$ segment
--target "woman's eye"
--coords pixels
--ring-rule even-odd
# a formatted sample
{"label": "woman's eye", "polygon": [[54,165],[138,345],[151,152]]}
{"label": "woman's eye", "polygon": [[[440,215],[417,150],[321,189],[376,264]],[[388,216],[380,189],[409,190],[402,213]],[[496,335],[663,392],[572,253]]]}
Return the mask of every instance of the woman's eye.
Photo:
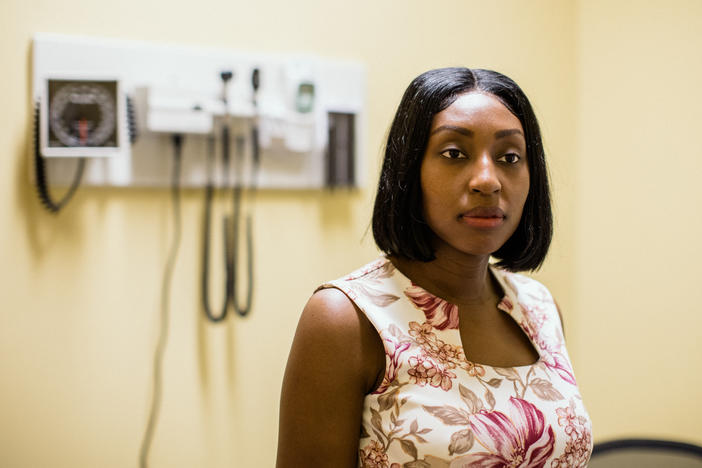
{"label": "woman's eye", "polygon": [[455,159],[466,158],[466,154],[465,156],[460,150],[453,148],[452,149],[448,149],[440,153],[443,157],[450,159]]}
{"label": "woman's eye", "polygon": [[514,164],[521,160],[521,156],[515,153],[507,153],[498,159],[498,161],[506,162],[506,163],[510,164]]}

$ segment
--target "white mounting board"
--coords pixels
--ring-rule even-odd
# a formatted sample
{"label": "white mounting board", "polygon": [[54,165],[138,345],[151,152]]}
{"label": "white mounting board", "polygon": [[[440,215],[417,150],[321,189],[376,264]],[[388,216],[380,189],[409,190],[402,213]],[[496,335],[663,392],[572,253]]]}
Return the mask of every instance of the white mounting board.
{"label": "white mounting board", "polygon": [[[140,88],[165,89],[199,95],[215,100],[223,95],[220,74],[224,69],[235,72],[227,93],[231,113],[242,117],[232,119],[232,158],[236,157],[234,137],[240,134],[246,138],[245,151],[240,164],[243,169],[238,176],[234,172],[234,161],[230,166],[229,180],[237,180],[247,186],[251,155],[249,138],[252,119],[244,116],[253,114],[251,76],[254,67],[261,70],[261,83],[258,95],[260,123],[262,132],[275,120],[270,116],[287,118],[289,123],[290,70],[301,70],[315,82],[315,105],[314,116],[326,124],[326,112],[346,112],[355,114],[355,186],[362,185],[365,166],[361,153],[365,137],[366,71],[361,63],[346,60],[322,58],[317,56],[244,52],[221,49],[52,34],[37,34],[34,39],[33,58],[33,91],[35,100],[40,99],[45,78],[59,75],[82,76],[113,76],[119,79],[126,95],[134,96]],[[165,187],[171,183],[172,146],[168,134],[140,132],[137,142],[120,158],[88,159],[83,184],[92,186]],[[261,160],[258,182],[259,188],[314,189],[324,187],[324,148],[318,144],[307,152],[290,151],[283,140],[269,138],[261,147]],[[207,136],[186,134],[183,150],[181,185],[188,187],[205,186],[207,170]],[[76,158],[45,158],[50,185],[66,186],[71,182],[76,164]],[[218,150],[214,184],[221,185],[225,179]],[[135,101],[138,127],[143,125],[144,109]],[[316,135],[323,137],[326,127],[317,125],[314,130]]]}

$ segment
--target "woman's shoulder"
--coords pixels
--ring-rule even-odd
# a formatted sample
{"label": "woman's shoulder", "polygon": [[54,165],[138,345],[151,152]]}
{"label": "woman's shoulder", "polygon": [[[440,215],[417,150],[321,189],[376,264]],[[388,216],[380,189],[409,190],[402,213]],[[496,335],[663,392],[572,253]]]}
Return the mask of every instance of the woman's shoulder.
{"label": "woman's shoulder", "polygon": [[303,310],[301,319],[304,319],[317,327],[330,327],[339,331],[339,326],[349,325],[355,323],[357,314],[356,306],[347,296],[343,291],[336,288],[320,286],[309,299]]}
{"label": "woman's shoulder", "polygon": [[399,299],[397,285],[392,279],[396,272],[394,265],[387,257],[382,256],[344,276],[324,283],[317,288],[316,292],[328,289],[336,289],[342,292],[353,304],[357,309],[367,315],[373,315],[378,307],[383,308]]}
{"label": "woman's shoulder", "polygon": [[338,359],[343,355],[345,362],[345,368],[350,378],[354,376],[361,379],[364,395],[369,388],[373,388],[377,379],[378,369],[384,365],[384,351],[382,343],[374,327],[355,301],[348,296],[352,289],[335,287],[335,281],[320,286],[312,295],[303,309],[295,336],[296,347],[299,352],[308,356],[316,356],[314,365],[321,369],[329,369],[338,366]]}
{"label": "woman's shoulder", "polygon": [[384,368],[384,352],[379,337],[374,336],[372,327],[344,292],[336,288],[321,288],[310,297],[301,314],[290,351],[282,388],[279,445],[279,460],[284,460],[288,466],[323,465],[330,460],[345,460],[339,466],[355,461],[358,448],[358,422],[361,418],[362,402],[368,392],[374,388]]}
{"label": "woman's shoulder", "polygon": [[337,279],[328,281],[318,287],[308,301],[303,310],[300,322],[307,329],[329,336],[340,338],[358,337],[359,332],[368,333],[373,331],[366,317],[362,291],[368,290],[362,285],[366,280],[371,281],[392,275],[394,267],[386,257],[382,256]]}

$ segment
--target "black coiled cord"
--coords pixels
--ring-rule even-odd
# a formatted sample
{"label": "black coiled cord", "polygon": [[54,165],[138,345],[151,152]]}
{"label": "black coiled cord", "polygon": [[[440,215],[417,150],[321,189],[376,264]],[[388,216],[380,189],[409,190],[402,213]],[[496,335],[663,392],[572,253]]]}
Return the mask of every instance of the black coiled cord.
{"label": "black coiled cord", "polygon": [[129,96],[127,96],[126,101],[127,115],[127,119],[129,139],[130,143],[133,144],[135,143],[138,137],[138,131],[136,123],[136,116],[133,99]]}
{"label": "black coiled cord", "polygon": [[34,159],[36,186],[39,198],[43,206],[51,213],[57,213],[68,203],[75,193],[81,182],[83,176],[85,165],[85,158],[79,158],[75,174],[71,185],[63,197],[58,201],[54,201],[49,191],[46,163],[41,153],[39,131],[40,133],[40,109],[39,102],[35,103],[34,120]]}

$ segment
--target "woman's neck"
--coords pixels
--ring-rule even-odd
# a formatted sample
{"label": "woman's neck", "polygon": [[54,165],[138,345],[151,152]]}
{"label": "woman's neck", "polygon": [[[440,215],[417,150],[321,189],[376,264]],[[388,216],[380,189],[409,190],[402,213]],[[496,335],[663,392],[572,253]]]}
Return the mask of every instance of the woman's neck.
{"label": "woman's neck", "polygon": [[413,282],[429,292],[454,304],[470,307],[477,307],[494,302],[500,298],[499,286],[495,285],[488,270],[489,264],[489,255],[483,255],[479,256],[466,254],[449,249],[436,248],[436,259],[429,262],[414,261],[397,257],[390,258],[394,265]]}

